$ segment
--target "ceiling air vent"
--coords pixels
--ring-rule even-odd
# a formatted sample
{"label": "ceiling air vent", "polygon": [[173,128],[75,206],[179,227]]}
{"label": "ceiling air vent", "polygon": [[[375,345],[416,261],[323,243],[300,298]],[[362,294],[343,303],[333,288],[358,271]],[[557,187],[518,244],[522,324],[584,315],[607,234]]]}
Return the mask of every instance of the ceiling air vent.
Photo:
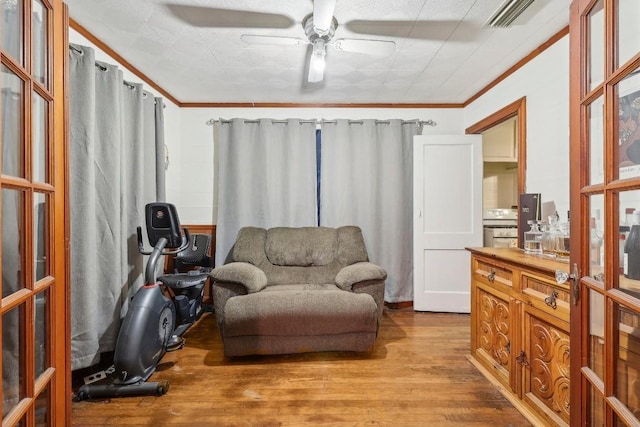
{"label": "ceiling air vent", "polygon": [[485,24],[485,27],[504,28],[510,27],[513,22],[535,1],[533,0],[505,0],[500,6],[492,15]]}

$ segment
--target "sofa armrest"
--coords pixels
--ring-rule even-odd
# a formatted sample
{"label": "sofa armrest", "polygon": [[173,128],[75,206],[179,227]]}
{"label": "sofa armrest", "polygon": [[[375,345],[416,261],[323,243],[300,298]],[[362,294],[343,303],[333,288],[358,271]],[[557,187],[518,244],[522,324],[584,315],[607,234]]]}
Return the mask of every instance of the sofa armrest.
{"label": "sofa armrest", "polygon": [[265,273],[257,267],[251,264],[243,262],[233,262],[211,270],[210,275],[214,282],[221,282],[241,284],[245,287],[248,293],[258,292],[267,286],[267,279]]}
{"label": "sofa armrest", "polygon": [[345,267],[340,270],[336,276],[335,283],[340,289],[351,291],[354,285],[360,282],[371,281],[382,281],[386,280],[387,276],[386,270],[375,264],[368,262],[360,262]]}

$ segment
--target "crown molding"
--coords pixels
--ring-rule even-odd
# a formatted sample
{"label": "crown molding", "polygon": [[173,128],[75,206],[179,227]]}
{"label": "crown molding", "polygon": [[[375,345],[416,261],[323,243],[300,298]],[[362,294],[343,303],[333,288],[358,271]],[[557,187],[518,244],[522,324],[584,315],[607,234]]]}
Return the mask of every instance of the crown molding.
{"label": "crown molding", "polygon": [[69,23],[70,28],[75,30],[117,61],[122,66],[131,72],[157,91],[170,101],[179,106],[181,103],[176,98],[146,75],[143,73],[101,40],[76,21],[70,18]]}
{"label": "crown molding", "polygon": [[413,109],[422,108],[462,108],[464,104],[436,103],[267,103],[211,103],[207,102],[195,103],[187,102],[180,105],[184,108],[409,108]]}
{"label": "crown molding", "polygon": [[566,26],[555,34],[550,38],[531,52],[482,89],[462,104],[464,108],[479,98],[519,69],[525,65],[550,47],[565,36],[569,34],[569,26]]}

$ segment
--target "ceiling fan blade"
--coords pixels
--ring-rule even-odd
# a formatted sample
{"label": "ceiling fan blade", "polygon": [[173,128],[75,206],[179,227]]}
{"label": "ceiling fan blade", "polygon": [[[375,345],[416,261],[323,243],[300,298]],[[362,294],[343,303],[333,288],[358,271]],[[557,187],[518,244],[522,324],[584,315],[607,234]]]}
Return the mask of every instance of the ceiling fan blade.
{"label": "ceiling fan blade", "polygon": [[170,3],[165,5],[175,17],[193,26],[200,27],[235,28],[273,28],[280,29],[291,28],[296,22],[286,15],[278,14],[229,9],[187,5],[174,3]]}
{"label": "ceiling fan blade", "polygon": [[326,33],[330,30],[336,3],[336,0],[314,0],[313,3],[314,6],[313,11],[313,24],[314,28],[318,33],[322,35]]}
{"label": "ceiling fan blade", "polygon": [[310,43],[308,41],[300,38],[290,37],[275,36],[257,35],[241,35],[241,40],[247,44],[256,45],[268,45],[291,46],[300,46],[305,45]]}
{"label": "ceiling fan blade", "polygon": [[482,29],[481,25],[475,23],[456,20],[419,20],[415,21],[405,20],[354,20],[346,22],[344,26],[350,31],[360,34],[408,38],[426,40],[443,41],[447,40],[462,41],[475,40]]}
{"label": "ceiling fan blade", "polygon": [[395,51],[395,42],[390,41],[363,39],[338,39],[332,43],[337,50],[348,52],[362,53],[367,54],[383,56],[387,56],[393,54]]}

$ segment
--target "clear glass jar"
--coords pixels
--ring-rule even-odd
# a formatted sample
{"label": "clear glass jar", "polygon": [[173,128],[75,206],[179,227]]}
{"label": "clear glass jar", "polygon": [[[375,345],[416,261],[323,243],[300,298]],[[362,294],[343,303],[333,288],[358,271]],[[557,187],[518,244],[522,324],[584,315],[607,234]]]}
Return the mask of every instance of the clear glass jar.
{"label": "clear glass jar", "polygon": [[524,233],[524,249],[525,253],[538,255],[543,253],[543,248],[542,244],[543,236],[543,232],[539,228],[539,221],[528,221],[532,229]]}

